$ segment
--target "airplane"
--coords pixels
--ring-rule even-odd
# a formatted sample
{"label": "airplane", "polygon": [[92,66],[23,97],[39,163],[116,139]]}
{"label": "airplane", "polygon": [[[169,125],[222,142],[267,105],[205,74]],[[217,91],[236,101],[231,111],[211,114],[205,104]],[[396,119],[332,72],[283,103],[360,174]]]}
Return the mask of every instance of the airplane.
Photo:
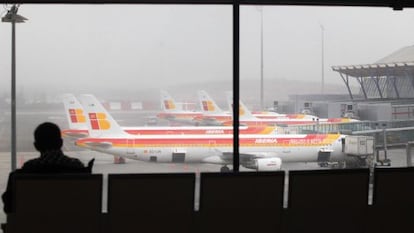
{"label": "airplane", "polygon": [[[81,95],[80,100],[88,113],[90,136],[76,140],[75,144],[80,147],[125,158],[150,162],[173,163],[206,163],[222,165],[221,172],[229,171],[228,165],[232,165],[233,134],[201,135],[133,135],[125,132],[112,117],[103,115],[95,104],[95,98],[91,95]],[[346,136],[338,134],[285,134],[239,134],[240,150],[240,166],[259,171],[267,171],[280,170],[283,162],[318,162],[322,160],[341,161],[345,160],[346,156],[343,152],[343,141]]]}
{"label": "airplane", "polygon": [[202,113],[198,111],[190,111],[182,109],[169,94],[169,93],[163,90],[161,90],[161,107],[162,111],[157,114],[157,118],[167,120],[170,122],[179,124],[192,125],[198,125],[198,121],[194,120],[194,119],[202,116]]}
{"label": "airplane", "polygon": [[202,115],[198,117],[195,118],[195,120],[208,125],[223,125],[223,122],[231,121],[232,119],[232,115],[230,112],[226,112],[219,107],[215,102],[208,94],[205,90],[201,90],[197,92],[200,108],[202,111]]}
{"label": "airplane", "polygon": [[[63,101],[68,122],[69,129],[62,129],[62,136],[68,138],[76,139],[89,136],[88,127],[88,122],[86,122],[88,112],[86,112],[81,104],[73,94],[65,94],[63,97]],[[137,135],[144,135],[177,134],[233,134],[233,127],[229,126],[204,127],[200,126],[183,126],[179,127],[163,126],[144,126],[140,127],[122,127],[123,131],[130,134]],[[240,134],[273,134],[277,133],[277,127],[254,127],[240,126],[239,129]],[[102,118],[112,117],[109,113],[97,99],[93,96],[93,103],[96,107],[97,111],[96,113],[101,115]]]}
{"label": "airplane", "polygon": [[68,123],[69,129],[63,129],[61,133],[63,137],[69,138],[73,138],[77,139],[78,138],[86,137],[90,134],[88,134],[86,118],[82,105],[79,102],[74,95],[70,94],[66,94],[62,95],[63,102],[66,116]]}
{"label": "airplane", "polygon": [[[198,93],[200,108],[202,109],[203,115],[195,119],[201,122],[209,122],[210,125],[221,125],[225,124],[227,125],[231,125],[232,119],[232,113],[223,111],[207,93],[207,92],[201,89]],[[246,113],[246,111],[241,111],[240,120],[248,119],[249,123],[254,119],[258,118],[258,121],[262,121],[259,119],[284,119],[282,120],[277,120],[277,122],[281,122],[284,124],[295,124],[299,122],[304,122],[308,123],[316,120],[318,117],[312,115],[300,114],[281,114],[273,112],[258,111]],[[243,103],[243,109],[247,109]],[[260,125],[259,123],[250,125]]]}
{"label": "airplane", "polygon": [[[297,118],[268,118],[264,119],[254,116],[250,110],[246,107],[241,100],[239,103],[239,121],[240,125],[255,126],[266,125],[270,126],[271,125],[295,125],[318,124],[340,123],[355,122],[359,120],[347,118],[313,118],[309,117]],[[227,100],[230,107],[232,110],[232,98],[231,93],[226,93]],[[222,123],[228,126],[233,125],[232,120]],[[310,116],[312,115],[307,115]]]}
{"label": "airplane", "polygon": [[252,115],[258,118],[265,119],[285,118],[290,119],[317,119],[318,117],[314,115],[304,114],[283,114],[270,111],[252,111]]}
{"label": "airplane", "polygon": [[[161,93],[163,112],[159,113],[158,117],[162,119],[166,119],[170,121],[188,124],[217,126],[221,125],[225,122],[232,121],[232,113],[223,111],[208,94],[205,90],[201,90],[197,92],[200,108],[203,112],[191,112],[180,109],[171,96],[167,92],[163,91]],[[280,114],[272,112],[257,112],[256,114],[252,113],[254,117],[266,119],[275,119],[279,118],[284,119],[317,119],[316,116],[301,114]]]}

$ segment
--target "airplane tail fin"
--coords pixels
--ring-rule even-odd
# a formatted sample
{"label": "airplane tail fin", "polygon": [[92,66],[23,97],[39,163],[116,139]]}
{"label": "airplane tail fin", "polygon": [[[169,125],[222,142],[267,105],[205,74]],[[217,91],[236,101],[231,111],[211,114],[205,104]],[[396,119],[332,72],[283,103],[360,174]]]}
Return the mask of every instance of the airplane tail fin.
{"label": "airplane tail fin", "polygon": [[179,110],[177,105],[175,101],[170,95],[167,91],[161,90],[161,109],[166,112],[173,112]]}
{"label": "airplane tail fin", "polygon": [[[257,119],[251,112],[244,104],[240,99],[239,101],[239,118],[240,120],[253,119]],[[231,92],[227,92],[226,95],[230,110],[233,111],[233,97]]]}
{"label": "airplane tail fin", "polygon": [[88,117],[88,123],[89,135],[92,137],[113,136],[115,137],[127,135],[124,131],[119,125],[106,110],[102,105],[96,98],[96,97],[92,95],[88,95],[84,94],[79,97],[82,104]]}
{"label": "airplane tail fin", "polygon": [[202,90],[201,90],[199,91],[198,92],[198,96],[201,110],[202,109],[203,114],[225,114],[224,112],[215,102],[208,94],[206,91]]}
{"label": "airplane tail fin", "polygon": [[69,129],[84,129],[84,130],[88,128],[86,120],[86,116],[84,110],[82,106],[75,96],[72,94],[65,94],[61,97],[63,97],[63,102],[68,123]]}
{"label": "airplane tail fin", "polygon": [[257,119],[257,117],[255,117],[252,113],[244,104],[240,99],[240,104],[239,102],[240,108],[240,119]]}

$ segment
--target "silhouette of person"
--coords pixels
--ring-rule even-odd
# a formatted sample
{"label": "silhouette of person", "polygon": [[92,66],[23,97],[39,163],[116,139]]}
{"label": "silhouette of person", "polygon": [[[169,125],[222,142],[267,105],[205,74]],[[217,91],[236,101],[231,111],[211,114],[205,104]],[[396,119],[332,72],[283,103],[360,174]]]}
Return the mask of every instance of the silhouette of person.
{"label": "silhouette of person", "polygon": [[7,185],[6,191],[3,193],[2,198],[4,204],[3,211],[7,214],[12,212],[12,204],[13,176],[17,173],[91,173],[94,161],[94,158],[88,162],[88,166],[85,167],[81,161],[75,158],[71,158],[63,154],[61,148],[63,144],[63,141],[61,137],[61,132],[59,128],[55,123],[46,122],[39,125],[34,132],[34,146],[40,153],[39,157],[28,161],[24,163],[21,169],[17,169],[10,173]]}

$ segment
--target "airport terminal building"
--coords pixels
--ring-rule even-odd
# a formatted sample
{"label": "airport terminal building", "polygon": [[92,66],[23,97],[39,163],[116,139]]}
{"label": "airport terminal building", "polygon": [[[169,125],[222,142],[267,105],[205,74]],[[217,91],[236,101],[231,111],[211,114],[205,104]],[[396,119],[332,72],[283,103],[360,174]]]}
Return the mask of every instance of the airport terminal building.
{"label": "airport terminal building", "polygon": [[[332,66],[332,70],[336,71],[344,83],[344,87],[349,95],[290,95],[289,107],[284,107],[290,110],[301,111],[299,110],[308,109],[320,117],[339,117],[351,112],[359,119],[376,121],[381,120],[387,121],[392,120],[414,119],[414,46],[406,46],[388,55],[374,63],[370,64],[340,65]],[[358,91],[352,91],[352,87],[356,85],[359,87]]]}

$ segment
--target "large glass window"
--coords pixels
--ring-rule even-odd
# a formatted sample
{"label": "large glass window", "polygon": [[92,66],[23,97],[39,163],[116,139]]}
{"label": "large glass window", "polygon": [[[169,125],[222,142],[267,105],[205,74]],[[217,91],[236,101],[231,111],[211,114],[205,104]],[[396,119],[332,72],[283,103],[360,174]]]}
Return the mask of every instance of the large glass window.
{"label": "large glass window", "polygon": [[[405,62],[409,61],[412,49],[410,23],[414,17],[411,9],[396,11],[386,8],[324,7],[290,6],[258,6],[241,6],[240,15],[240,99],[251,112],[250,116],[244,111],[240,111],[240,124],[275,124],[279,126],[276,132],[284,135],[276,136],[274,142],[267,140],[258,141],[265,145],[252,149],[241,141],[241,152],[249,151],[259,159],[270,157],[279,158],[283,169],[304,169],[336,166],[339,162],[348,161],[350,157],[343,154],[341,144],[336,142],[341,139],[332,136],[329,140],[327,135],[311,136],[304,134],[345,132],[350,133],[358,125],[345,125],[341,122],[348,123],[350,114],[356,115],[362,107],[360,120],[373,120],[386,117],[388,112],[385,106],[375,105],[376,112],[368,109],[371,104],[367,106],[359,105],[352,101],[345,81],[349,82],[349,87],[354,99],[364,99],[363,90],[368,94],[375,93],[379,96],[375,80],[379,80],[379,87],[386,97],[396,96],[395,85],[399,91],[400,96],[406,95],[404,91],[412,86],[412,73],[395,73],[391,68],[388,73],[374,74],[372,70],[363,69],[366,65]],[[397,166],[404,162],[405,151],[392,151],[396,154],[393,163]],[[347,75],[338,71],[336,67],[350,67],[360,72]],[[322,148],[329,148],[330,153],[321,153]],[[367,89],[362,90],[359,81],[368,83],[363,86]],[[352,158],[347,164],[354,164],[356,159]],[[385,81],[385,76],[389,76],[389,80]],[[327,122],[335,122],[323,126]],[[311,146],[315,142],[320,145]]]}
{"label": "large glass window", "polygon": [[[38,124],[47,121],[58,123],[64,134],[64,153],[79,159],[86,164],[92,157],[96,159],[93,173],[144,173],[217,171],[221,168],[219,155],[222,151],[231,154],[232,148],[231,125],[226,130],[206,127],[202,122],[198,91],[205,91],[221,103],[225,103],[225,92],[232,89],[232,6],[164,5],[22,5],[17,13],[29,19],[26,23],[16,24],[17,86],[17,168],[26,161],[40,155],[33,147],[33,131]],[[10,24],[2,23],[0,27],[1,46],[0,65],[2,76],[0,87],[1,95],[1,134],[0,147],[2,160],[10,161]],[[68,98],[66,94],[71,94],[82,103],[83,94],[93,95],[105,109],[91,109],[95,125],[98,129],[92,137],[100,138],[93,147],[88,142],[76,143],[77,138],[83,137],[88,124],[87,110],[75,105],[73,98],[67,101],[71,106],[65,109],[63,101]],[[4,187],[10,169],[8,161],[2,169],[1,187]],[[97,144],[111,141],[112,147],[104,149]],[[226,139],[216,138],[210,135],[226,132]],[[119,133],[111,117],[125,132]],[[83,103],[90,104],[93,99],[86,99]],[[209,163],[201,163],[209,156]]]}

